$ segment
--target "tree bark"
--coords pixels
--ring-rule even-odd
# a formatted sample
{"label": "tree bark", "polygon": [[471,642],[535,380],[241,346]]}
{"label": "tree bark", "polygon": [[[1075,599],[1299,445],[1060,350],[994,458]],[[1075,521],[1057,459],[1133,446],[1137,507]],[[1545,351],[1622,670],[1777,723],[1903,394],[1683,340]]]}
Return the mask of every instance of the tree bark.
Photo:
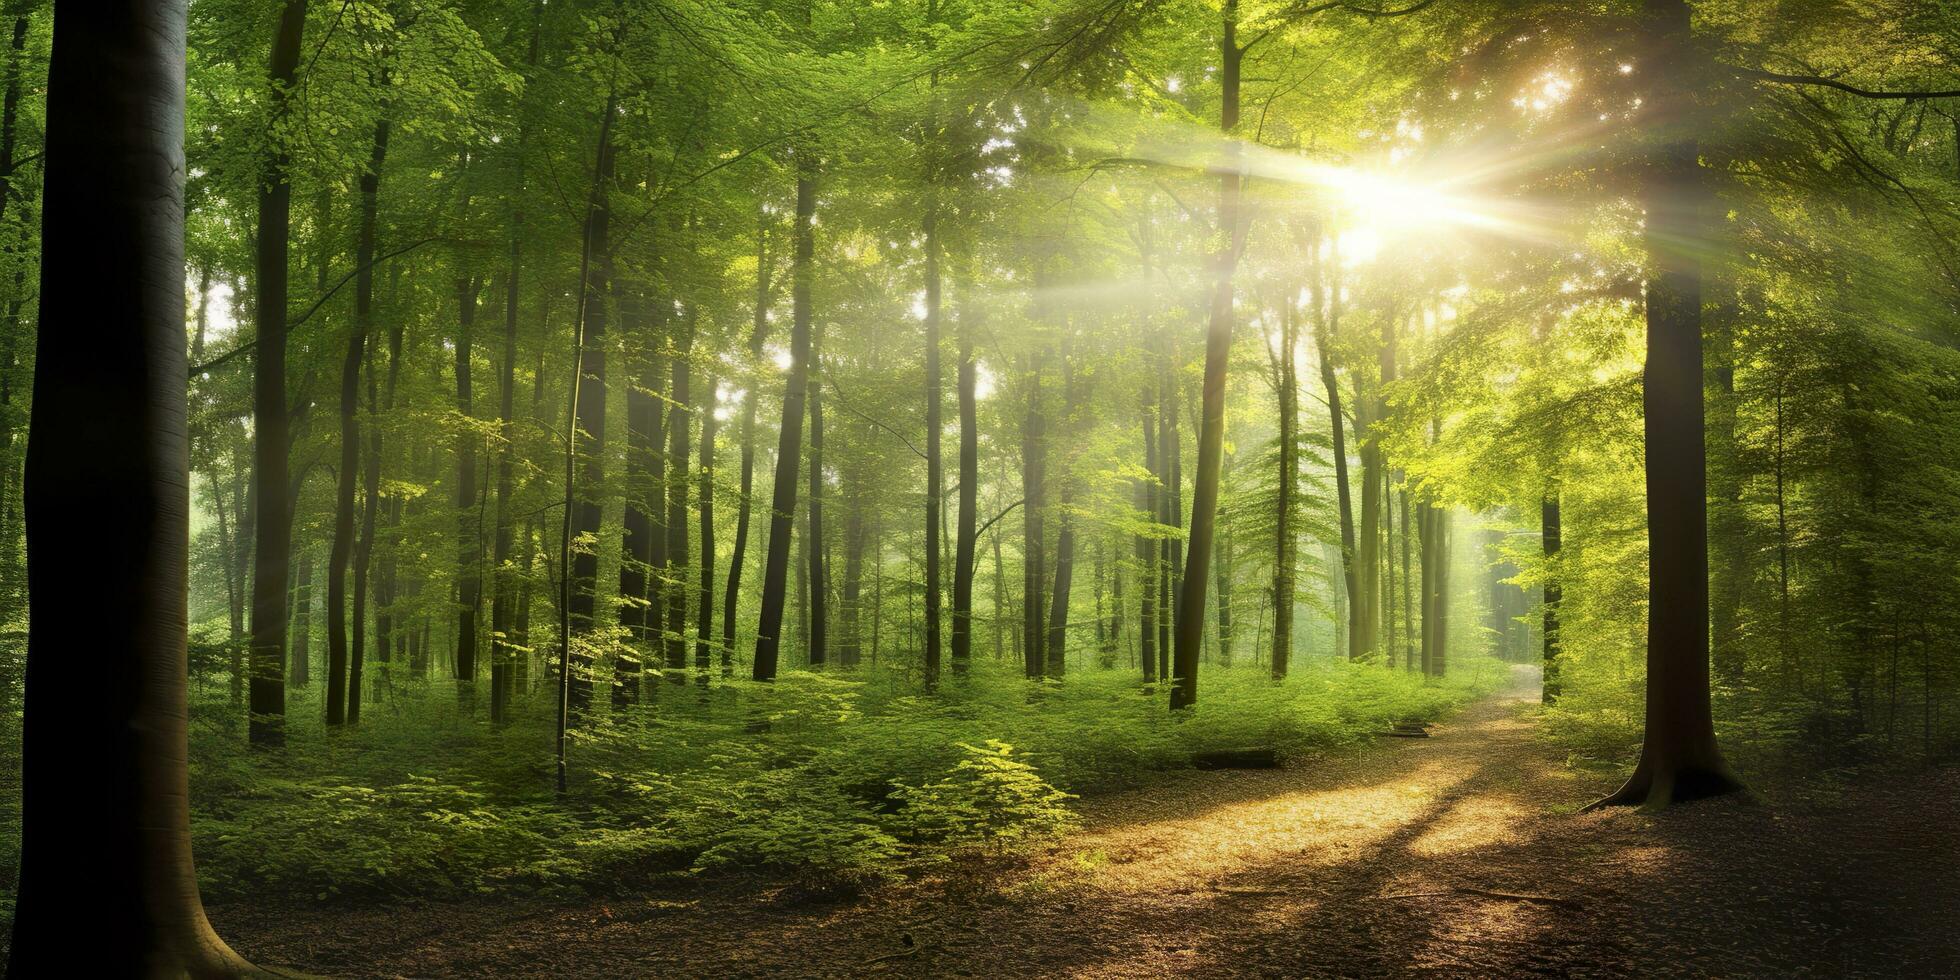
{"label": "tree bark", "polygon": [[[497,454],[496,527],[492,553],[491,692],[491,720],[494,726],[507,722],[514,689],[514,664],[524,653],[516,636],[517,591],[526,588],[512,567],[513,527],[511,500],[514,490],[514,429],[515,366],[521,293],[522,249],[524,232],[525,152],[529,123],[520,104],[519,133],[513,146],[514,172],[508,204],[511,224],[505,284],[505,314],[503,354],[499,383],[499,440]],[[527,66],[534,71],[539,61],[545,1],[535,3]]]}
{"label": "tree bark", "polygon": [[[1154,535],[1138,535],[1136,542],[1140,603],[1139,628],[1139,651],[1144,683],[1151,686],[1158,678],[1158,643],[1160,630],[1157,593],[1161,579],[1157,540]],[[1142,412],[1146,478],[1139,481],[1138,504],[1145,521],[1153,525],[1159,521],[1157,478],[1158,465],[1155,415],[1146,393]]]}
{"label": "tree bark", "polygon": [[[289,419],[285,378],[291,190],[288,173],[289,154],[275,139],[266,156],[259,185],[255,256],[255,317],[257,331],[254,382],[254,493],[256,502],[251,616],[250,739],[253,745],[278,746],[284,742],[287,577],[290,563],[291,522],[286,493],[288,485]],[[308,0],[286,0],[281,9],[269,63],[268,119],[275,124],[286,114],[288,95],[296,77]]]}
{"label": "tree bark", "polygon": [[1046,667],[1043,595],[1045,588],[1044,519],[1046,509],[1043,502],[1046,485],[1045,459],[1046,437],[1041,385],[1042,364],[1037,356],[1030,356],[1027,368],[1029,393],[1023,425],[1023,550],[1022,643],[1025,676],[1032,679],[1043,676]]}
{"label": "tree bark", "polygon": [[923,221],[924,245],[925,339],[924,361],[926,441],[925,550],[923,678],[928,691],[937,686],[941,665],[941,513],[944,499],[943,456],[941,447],[943,395],[941,364],[941,274],[937,200],[934,196],[928,203]]}
{"label": "tree bark", "polygon": [[[733,653],[737,639],[736,626],[751,518],[754,468],[754,436],[757,400],[755,378],[752,374],[743,399],[743,412],[740,433],[740,471],[737,521],[723,603],[723,637],[721,668],[724,676],[732,676]],[[760,211],[758,222],[756,295],[748,347],[750,372],[758,370],[767,333],[771,290],[768,244],[768,211]]]}
{"label": "tree bark", "polygon": [[1272,593],[1274,628],[1269,666],[1274,680],[1283,680],[1288,672],[1293,641],[1294,608],[1297,600],[1298,533],[1294,525],[1299,468],[1297,322],[1294,304],[1286,303],[1281,308],[1279,350],[1277,354],[1279,432],[1276,516],[1275,521],[1276,559]]}
{"label": "tree bark", "polygon": [[701,562],[697,607],[697,638],[694,664],[697,684],[707,685],[713,667],[714,629],[715,542],[715,510],[716,446],[718,423],[717,382],[711,377],[703,378],[705,393],[697,410],[701,416],[701,431],[699,452],[697,500]]}
{"label": "tree bark", "polygon": [[[186,671],[189,511],[183,240],[185,2],[158,0],[108,12],[66,3],[56,9],[48,98],[40,296],[89,299],[42,304],[24,487],[30,613],[22,768],[22,862],[8,976],[243,976],[255,971],[212,931],[200,903],[190,842]],[[261,622],[283,643],[286,610],[283,588]],[[77,623],[97,640],[92,657],[74,655]],[[76,924],[87,923],[89,942],[75,943]],[[79,546],[78,528],[102,548]],[[91,873],[77,873],[76,859],[86,855]]]}
{"label": "tree bark", "polygon": [[1741,789],[1716,745],[1710,700],[1706,475],[1701,301],[1702,251],[1711,233],[1706,215],[1710,198],[1693,131],[1682,118],[1692,116],[1701,87],[1688,6],[1683,0],[1645,0],[1642,27],[1654,48],[1652,110],[1659,122],[1649,135],[1654,144],[1644,195],[1649,272],[1646,285],[1647,354],[1643,390],[1649,557],[1649,620],[1644,743],[1636,770],[1622,788],[1591,806],[1639,804],[1649,808]]}
{"label": "tree bark", "polygon": [[1542,702],[1547,705],[1554,704],[1561,693],[1558,656],[1560,631],[1559,607],[1563,597],[1557,562],[1562,545],[1560,499],[1554,492],[1545,496],[1541,503],[1541,531],[1542,551],[1547,567],[1543,590],[1542,665]]}
{"label": "tree bark", "polygon": [[970,254],[964,260],[965,273],[959,294],[957,387],[960,424],[958,474],[958,510],[956,515],[951,654],[953,674],[962,675],[968,671],[972,652],[973,591],[976,568],[977,496],[978,492],[977,453],[978,431],[974,340],[982,305],[971,298],[974,288]]}
{"label": "tree bark", "polygon": [[815,167],[806,150],[799,155],[793,240],[791,364],[786,382],[775,474],[770,530],[752,675],[758,681],[772,680],[777,676],[780,634],[784,612],[789,559],[811,351],[811,289],[813,277],[815,190]]}
{"label": "tree bark", "polygon": [[1226,385],[1233,324],[1234,275],[1245,235],[1239,210],[1241,150],[1234,137],[1239,115],[1240,70],[1244,52],[1236,42],[1237,0],[1226,0],[1223,12],[1221,130],[1227,138],[1218,172],[1218,233],[1223,237],[1212,263],[1212,291],[1201,410],[1198,459],[1190,521],[1188,550],[1177,602],[1174,686],[1169,700],[1172,710],[1195,705],[1207,583],[1212,561],[1223,452]]}
{"label": "tree bark", "polygon": [[682,315],[676,347],[672,355],[670,407],[666,424],[668,471],[665,475],[666,507],[664,565],[659,572],[665,609],[662,621],[667,681],[676,684],[685,683],[687,664],[686,609],[687,590],[686,579],[691,566],[688,527],[689,462],[691,426],[690,416],[694,409],[691,388],[692,348],[698,320],[695,308],[690,304]]}
{"label": "tree bark", "polygon": [[[457,594],[454,676],[458,684],[459,701],[468,710],[473,710],[481,597],[482,531],[477,496],[476,434],[467,428],[457,442],[455,503],[458,515]],[[454,380],[458,413],[465,423],[473,423],[472,357],[474,324],[480,286],[475,276],[459,277],[455,285],[458,304],[458,328],[454,346]]]}
{"label": "tree bark", "polygon": [[[604,340],[607,323],[607,302],[611,284],[610,237],[610,188],[615,164],[611,130],[617,103],[616,93],[609,93],[602,111],[580,261],[581,298],[574,334],[573,375],[568,401],[564,520],[560,543],[561,617],[559,644],[559,685],[556,727],[556,785],[562,794],[567,782],[566,732],[573,709],[573,638],[588,635],[594,627],[597,585],[597,548],[574,548],[577,538],[597,535],[602,516],[601,486],[605,437],[606,363]],[[589,449],[582,456],[577,450],[579,432],[587,433]]]}
{"label": "tree bark", "polygon": [[362,435],[359,420],[360,373],[366,362],[366,341],[372,325],[372,266],[379,176],[386,153],[389,131],[385,117],[376,127],[369,164],[360,177],[361,209],[356,256],[357,270],[355,315],[342,366],[339,413],[340,429],[340,457],[336,475],[336,498],[334,531],[329,558],[328,597],[328,687],[326,701],[326,724],[335,727],[349,720],[348,702],[359,697],[358,687],[350,691],[347,575],[353,556],[357,490],[362,478],[360,453]]}

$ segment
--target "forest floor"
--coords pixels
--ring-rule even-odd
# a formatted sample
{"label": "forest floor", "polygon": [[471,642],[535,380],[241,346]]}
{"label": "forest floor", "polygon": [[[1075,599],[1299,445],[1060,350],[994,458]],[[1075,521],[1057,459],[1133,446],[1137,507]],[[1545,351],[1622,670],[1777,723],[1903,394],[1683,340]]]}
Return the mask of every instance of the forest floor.
{"label": "forest floor", "polygon": [[1960,769],[1913,770],[1767,794],[1767,801],[1708,800],[1652,816],[1624,810],[1579,815],[1578,805],[1612,788],[1602,777],[1573,772],[1531,729],[1526,698],[1515,691],[1475,703],[1422,738],[1382,738],[1367,748],[1271,771],[1186,772],[1144,788],[1083,801],[1084,829],[1028,855],[957,860],[921,878],[840,897],[779,880],[726,876],[663,885],[638,895],[564,903],[491,898],[336,909],[231,905],[210,910],[218,929],[247,957],[323,975],[376,977],[1135,976],[1838,976],[1960,976],[1960,834]]}

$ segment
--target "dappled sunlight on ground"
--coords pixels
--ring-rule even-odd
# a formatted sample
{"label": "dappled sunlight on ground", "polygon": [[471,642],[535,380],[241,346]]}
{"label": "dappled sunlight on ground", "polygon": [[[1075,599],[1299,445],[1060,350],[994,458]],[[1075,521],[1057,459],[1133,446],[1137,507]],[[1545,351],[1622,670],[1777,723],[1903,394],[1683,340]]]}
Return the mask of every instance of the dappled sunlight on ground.
{"label": "dappled sunlight on ground", "polygon": [[317,963],[345,976],[1140,977],[1176,976],[1357,977],[1960,975],[1960,951],[1947,910],[1960,905],[1960,858],[1940,828],[1960,799],[1960,771],[1903,782],[1900,791],[1843,814],[1775,812],[1726,800],[1681,807],[1657,818],[1628,811],[1575,815],[1576,806],[1609,788],[1607,776],[1569,771],[1533,733],[1528,702],[1518,696],[1483,701],[1423,739],[1385,738],[1354,753],[1302,761],[1294,769],[1186,774],[1149,787],[1085,802],[1085,830],[1035,855],[954,862],[916,881],[834,896],[777,880],[675,883],[684,893],[526,908],[498,902],[340,916],[329,950],[293,916],[267,912],[258,940],[287,929],[289,956],[261,956],[262,962]]}
{"label": "dappled sunlight on ground", "polygon": [[1426,813],[1440,796],[1475,772],[1439,762],[1425,764],[1406,776],[1378,785],[1294,793],[1214,807],[1190,817],[1120,827],[1110,832],[1086,834],[1073,840],[1064,867],[1079,871],[1080,882],[1105,890],[1132,892],[1160,890],[1206,882],[1281,858],[1305,865],[1334,865],[1362,857],[1367,850]]}
{"label": "dappled sunlight on ground", "polygon": [[1512,800],[1497,796],[1480,796],[1461,800],[1407,847],[1411,854],[1428,857],[1459,853],[1472,849],[1515,839],[1519,827],[1531,815],[1531,811]]}

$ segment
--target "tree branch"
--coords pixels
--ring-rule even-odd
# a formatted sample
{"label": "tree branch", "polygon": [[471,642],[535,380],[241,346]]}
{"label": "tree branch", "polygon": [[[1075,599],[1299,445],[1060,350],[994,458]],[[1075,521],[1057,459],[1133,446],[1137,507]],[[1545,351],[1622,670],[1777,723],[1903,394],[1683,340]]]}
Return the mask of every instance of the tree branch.
{"label": "tree branch", "polygon": [[1737,66],[1723,66],[1743,77],[1764,81],[1795,85],[1823,86],[1864,98],[1872,99],[1917,100],[1960,97],[1960,90],[1896,91],[1879,91],[1865,89],[1822,76],[1785,74]]}

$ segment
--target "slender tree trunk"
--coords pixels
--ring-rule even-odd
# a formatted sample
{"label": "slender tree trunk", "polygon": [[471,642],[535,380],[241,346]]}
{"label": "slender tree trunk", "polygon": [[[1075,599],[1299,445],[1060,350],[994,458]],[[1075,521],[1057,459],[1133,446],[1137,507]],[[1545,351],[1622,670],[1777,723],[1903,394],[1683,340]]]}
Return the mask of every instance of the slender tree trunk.
{"label": "slender tree trunk", "polygon": [[[482,531],[477,496],[476,434],[466,429],[456,444],[456,479],[455,502],[458,518],[457,587],[459,605],[455,617],[455,671],[459,698],[467,710],[473,710],[477,660],[477,638],[481,599]],[[457,279],[458,329],[454,346],[454,374],[457,409],[464,422],[474,422],[472,375],[474,322],[480,287],[478,280],[474,276]]]}
{"label": "slender tree trunk", "polygon": [[[505,324],[502,362],[500,366],[496,525],[492,556],[491,691],[491,721],[496,726],[508,721],[514,686],[514,665],[525,655],[516,636],[517,591],[528,589],[511,566],[513,541],[512,497],[514,490],[514,429],[515,365],[521,293],[522,249],[524,235],[525,151],[528,140],[528,116],[520,119],[518,137],[512,148],[514,172],[508,204],[511,225],[505,281]],[[534,70],[539,62],[545,1],[539,0],[534,6],[527,65]]]}
{"label": "slender tree trunk", "polygon": [[[615,93],[609,93],[602,112],[580,260],[581,296],[574,334],[573,375],[569,396],[565,477],[564,522],[560,543],[561,618],[559,644],[559,685],[556,727],[556,787],[562,794],[567,783],[566,732],[574,706],[574,691],[586,691],[581,701],[589,697],[589,685],[574,684],[572,643],[575,635],[582,640],[595,626],[598,554],[595,546],[574,547],[580,537],[596,537],[601,524],[606,392],[605,336],[611,280],[610,193],[615,164],[611,133],[617,102]],[[577,452],[579,433],[588,435],[588,452]]]}
{"label": "slender tree trunk", "polygon": [[866,534],[863,495],[856,473],[852,473],[845,522],[845,557],[840,608],[842,620],[838,650],[839,665],[850,667],[858,665],[862,645],[860,603],[862,589],[863,555]]}
{"label": "slender tree trunk", "polygon": [[1173,710],[1195,704],[1207,584],[1212,560],[1223,451],[1226,384],[1233,325],[1234,276],[1245,232],[1239,211],[1241,151],[1234,137],[1239,119],[1240,70],[1244,51],[1236,43],[1237,0],[1226,0],[1223,16],[1221,87],[1222,91],[1221,130],[1227,138],[1219,170],[1218,231],[1222,238],[1213,260],[1211,304],[1201,408],[1198,463],[1190,521],[1188,554],[1177,599],[1174,685],[1169,701]]}
{"label": "slender tree trunk", "polygon": [[[1067,662],[1067,634],[1076,545],[1071,509],[1074,489],[1072,475],[1068,470],[1069,458],[1065,455],[1060,479],[1056,481],[1059,508],[1054,581],[1047,618],[1047,636],[1044,646],[1046,675],[1058,678],[1065,675]],[[1080,391],[1065,343],[1062,353],[1064,403],[1061,423],[1066,437],[1077,413]]]}
{"label": "slender tree trunk", "polygon": [[[275,140],[265,159],[259,183],[255,267],[256,340],[254,386],[254,493],[256,501],[251,619],[250,738],[254,745],[277,746],[284,742],[287,577],[290,563],[291,516],[287,506],[289,422],[285,377],[291,189],[288,152]],[[276,124],[286,113],[288,94],[297,72],[308,0],[284,0],[269,61],[268,118]]]}
{"label": "slender tree trunk", "polygon": [[690,305],[682,317],[677,346],[672,358],[671,403],[667,424],[669,471],[666,475],[667,504],[665,534],[665,563],[660,573],[666,606],[663,618],[665,666],[669,683],[684,684],[687,665],[686,608],[686,575],[691,566],[689,547],[688,514],[690,435],[690,415],[694,410],[691,388],[692,348],[697,325],[696,309]]}
{"label": "slender tree trunk", "polygon": [[1560,635],[1559,610],[1562,597],[1558,558],[1562,545],[1560,501],[1555,490],[1545,496],[1541,504],[1541,530],[1542,552],[1548,568],[1543,586],[1542,668],[1542,702],[1548,705],[1555,703],[1561,692],[1559,655]]}
{"label": "slender tree trunk", "polygon": [[1288,672],[1293,641],[1294,608],[1296,604],[1298,564],[1298,534],[1294,523],[1298,505],[1296,501],[1299,472],[1297,321],[1293,303],[1282,306],[1278,363],[1279,436],[1275,532],[1277,553],[1272,592],[1274,630],[1270,655],[1270,670],[1274,680],[1283,680]]}
{"label": "slender tree trunk", "polygon": [[[42,303],[24,490],[30,611],[22,765],[22,860],[8,976],[241,976],[253,970],[210,929],[199,898],[190,845],[186,665],[189,514],[183,239],[185,2],[158,0],[109,12],[65,3],[56,10],[48,99],[40,296],[89,300]],[[282,652],[286,607],[282,589],[258,620]],[[77,623],[101,640],[89,656],[74,655]],[[78,527],[114,551],[75,546]],[[87,923],[88,941],[77,945],[76,924]]]}
{"label": "slender tree trunk", "polygon": [[[289,684],[294,687],[304,688],[310,685],[310,639],[313,597],[312,592],[312,556],[300,549],[296,562]],[[222,531],[223,513],[221,505],[218,509]],[[227,568],[228,581],[230,576]]]}
{"label": "slender tree trunk", "polygon": [[[938,213],[936,196],[928,202],[923,222],[924,239],[925,343],[925,393],[926,445],[924,643],[923,655],[924,685],[930,690],[937,685],[941,664],[941,512],[944,498],[943,455],[941,447],[943,394],[941,363],[941,252],[937,227]],[[964,635],[962,627],[955,625],[955,632]],[[962,483],[962,501],[967,490]],[[967,370],[963,359],[960,370]]]}
{"label": "slender tree trunk", "polygon": [[[1136,545],[1140,587],[1139,650],[1144,683],[1149,686],[1158,680],[1158,649],[1160,632],[1158,594],[1161,577],[1161,564],[1158,559],[1159,546],[1155,535],[1138,535]],[[1157,482],[1158,464],[1155,414],[1146,393],[1142,415],[1146,478],[1139,482],[1138,503],[1145,520],[1155,526],[1160,520]]]}
{"label": "slender tree trunk", "polygon": [[[359,720],[366,653],[366,628],[369,573],[378,513],[381,505],[379,490],[380,457],[382,442],[378,424],[371,421],[366,430],[367,447],[364,456],[361,519],[353,557],[353,594],[351,603],[352,639],[350,652],[347,721],[356,724]],[[367,406],[371,420],[379,416],[374,347],[370,343],[366,352]],[[382,686],[377,684],[377,701]]]}
{"label": "slender tree trunk", "polygon": [[792,266],[792,309],[791,364],[786,381],[776,466],[769,537],[752,678],[761,681],[773,680],[777,676],[780,633],[782,626],[804,415],[811,356],[811,289],[814,273],[812,262],[814,251],[815,167],[806,150],[799,155]]}
{"label": "slender tree trunk", "polygon": [[951,658],[955,675],[967,673],[972,651],[973,586],[975,577],[978,479],[976,371],[973,349],[982,304],[973,300],[974,286],[971,255],[964,260],[965,274],[961,284],[957,334],[958,351],[957,380],[960,427],[958,473],[958,505],[954,567]]}
{"label": "slender tree trunk", "polygon": [[701,561],[697,609],[697,636],[695,666],[697,684],[706,685],[713,667],[715,578],[715,508],[716,446],[718,423],[717,382],[711,376],[703,379],[704,394],[698,411],[701,417],[697,499]]}
{"label": "slender tree trunk", "polygon": [[[737,521],[723,603],[723,640],[721,668],[724,676],[732,676],[733,653],[737,639],[736,628],[751,518],[754,468],[754,434],[758,394],[752,379],[743,398],[743,412],[740,433],[740,471]],[[763,210],[758,218],[756,295],[748,347],[750,372],[758,370],[767,333],[771,289],[768,244],[769,217]]]}
{"label": "slender tree trunk", "polygon": [[809,466],[809,496],[806,504],[807,536],[805,544],[808,564],[807,597],[809,616],[808,656],[810,665],[821,666],[828,662],[828,583],[822,508],[823,499],[826,495],[823,474],[823,420],[821,396],[821,357],[819,340],[813,334],[808,397],[810,415]]}
{"label": "slender tree trunk", "polygon": [[1040,678],[1046,670],[1043,594],[1045,589],[1044,532],[1046,474],[1045,469],[1046,432],[1041,383],[1042,363],[1031,355],[1027,370],[1029,394],[1023,426],[1023,555],[1022,642],[1025,677]]}
{"label": "slender tree trunk", "polygon": [[1645,735],[1639,763],[1625,786],[1593,806],[1639,804],[1650,808],[1740,789],[1716,745],[1710,700],[1706,478],[1701,299],[1702,252],[1712,231],[1706,213],[1710,200],[1692,127],[1684,125],[1702,91],[1689,9],[1684,0],[1646,0],[1643,26],[1654,47],[1653,109],[1665,123],[1653,129],[1653,167],[1644,190],[1646,209],[1645,237],[1651,269],[1646,282],[1647,354],[1643,388],[1649,552],[1649,617]]}
{"label": "slender tree trunk", "polygon": [[[664,572],[665,544],[653,518],[665,508],[665,458],[662,443],[659,359],[641,343],[637,352],[637,381],[626,390],[627,415],[626,494],[619,579],[620,623],[634,652],[615,651],[615,695],[623,703],[637,703],[642,686],[645,656],[658,662],[662,649],[661,623],[665,620],[658,580]],[[655,304],[616,287],[622,330],[630,338],[649,334]]]}

